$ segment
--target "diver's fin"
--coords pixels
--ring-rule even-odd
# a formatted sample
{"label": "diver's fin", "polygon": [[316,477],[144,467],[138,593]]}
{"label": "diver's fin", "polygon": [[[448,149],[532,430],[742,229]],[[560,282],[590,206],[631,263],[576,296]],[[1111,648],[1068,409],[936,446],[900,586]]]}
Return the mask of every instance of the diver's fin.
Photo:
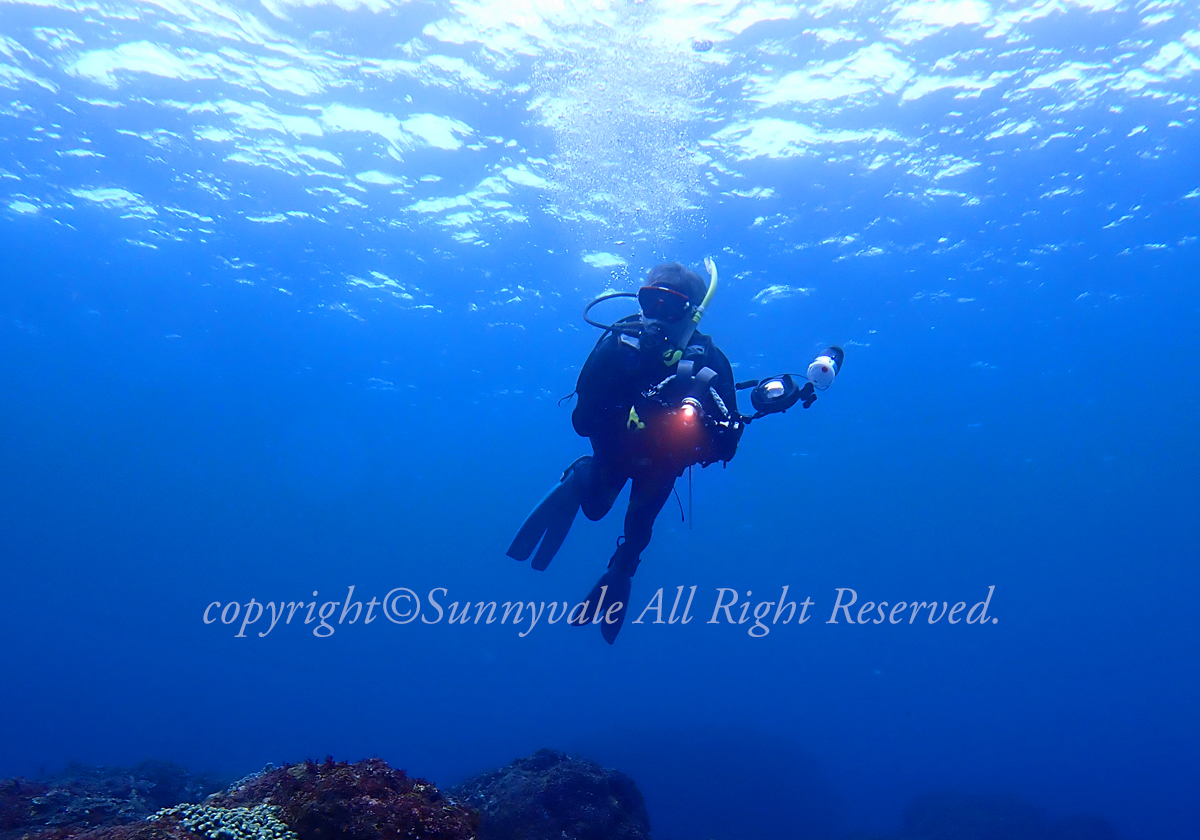
{"label": "diver's fin", "polygon": [[581,489],[576,477],[578,468],[585,462],[590,463],[591,456],[583,456],[568,467],[560,481],[537,505],[521,526],[506,552],[507,556],[523,561],[534,555],[532,565],[533,569],[544,570],[556,554],[566,538],[580,507]]}
{"label": "diver's fin", "polygon": [[[572,623],[576,626],[584,626],[590,623],[600,623],[603,637],[610,645],[614,643],[623,623],[628,608],[631,591],[631,580],[640,562],[640,555],[627,548],[626,537],[619,537],[617,548],[609,561],[607,570],[593,587],[586,600],[588,607],[584,614],[577,617]],[[613,606],[617,604],[621,607],[610,615]]]}
{"label": "diver's fin", "polygon": [[[621,628],[628,606],[631,589],[631,577],[615,569],[609,569],[599,580],[586,598],[588,609],[582,614],[575,617],[574,626],[586,626],[593,623],[600,623],[602,635],[606,642],[613,644]],[[610,608],[617,603],[621,605],[620,609],[611,616],[612,621],[608,621]]]}
{"label": "diver's fin", "polygon": [[537,550],[532,566],[536,569],[544,570],[562,545],[579,509],[578,492],[570,479],[557,485],[543,498],[529,515],[516,534],[506,552],[508,556],[520,561],[527,560]]}
{"label": "diver's fin", "polygon": [[543,503],[546,507],[545,516],[546,525],[543,537],[531,564],[533,569],[541,571],[546,569],[562,545],[580,508],[580,498],[579,489],[572,475],[550,493]]}
{"label": "diver's fin", "polygon": [[601,635],[608,644],[613,644],[621,628],[628,609],[631,592],[631,577],[618,574],[614,574],[614,579],[608,591],[608,603],[612,605],[619,602],[622,606],[612,617],[616,621],[609,623],[608,607],[601,619]]}

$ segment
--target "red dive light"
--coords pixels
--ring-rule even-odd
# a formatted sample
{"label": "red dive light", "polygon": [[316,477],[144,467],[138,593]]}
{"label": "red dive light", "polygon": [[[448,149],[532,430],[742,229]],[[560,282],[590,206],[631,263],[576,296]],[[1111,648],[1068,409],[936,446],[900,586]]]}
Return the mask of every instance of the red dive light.
{"label": "red dive light", "polygon": [[684,400],[679,410],[679,416],[682,423],[686,426],[694,426],[701,416],[701,408],[698,402],[693,398],[689,397]]}

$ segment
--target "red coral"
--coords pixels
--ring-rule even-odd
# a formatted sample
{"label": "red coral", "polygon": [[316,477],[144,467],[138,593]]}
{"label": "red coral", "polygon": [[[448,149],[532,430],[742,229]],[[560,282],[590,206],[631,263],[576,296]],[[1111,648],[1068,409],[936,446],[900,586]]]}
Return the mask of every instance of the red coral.
{"label": "red coral", "polygon": [[281,819],[303,840],[468,840],[474,838],[478,820],[473,812],[448,799],[431,784],[420,779],[413,779],[376,758],[352,764],[328,759],[323,763],[308,761],[302,764],[289,765],[260,774],[231,792],[211,799],[210,804],[227,807],[265,802],[279,807]]}

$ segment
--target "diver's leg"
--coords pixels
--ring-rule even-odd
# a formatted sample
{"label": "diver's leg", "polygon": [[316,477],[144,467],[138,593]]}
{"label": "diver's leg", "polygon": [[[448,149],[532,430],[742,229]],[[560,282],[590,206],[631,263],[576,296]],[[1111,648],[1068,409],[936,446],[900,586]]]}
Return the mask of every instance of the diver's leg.
{"label": "diver's leg", "polygon": [[634,477],[624,524],[624,532],[625,540],[623,548],[634,555],[633,569],[636,569],[637,559],[650,542],[654,523],[659,513],[669,498],[673,489],[676,476],[668,472],[654,472]]}
{"label": "diver's leg", "polygon": [[613,643],[621,628],[627,609],[631,592],[631,579],[639,565],[641,552],[649,544],[655,519],[669,497],[674,485],[675,475],[668,473],[653,473],[645,475],[634,476],[629,505],[625,521],[625,534],[618,542],[618,547],[609,562],[608,569],[592,589],[587,599],[589,607],[575,623],[580,626],[589,623],[600,622],[602,635],[609,644]]}
{"label": "diver's leg", "polygon": [[589,471],[587,467],[591,461],[591,456],[582,456],[564,471],[559,483],[540,501],[521,526],[506,552],[509,557],[522,561],[527,559],[538,549],[531,565],[536,569],[544,570],[562,545],[579,509],[584,482],[579,479]]}
{"label": "diver's leg", "polygon": [[593,457],[586,466],[581,468],[578,472],[581,490],[581,507],[586,517],[592,521],[599,521],[610,511],[617,497],[629,478],[628,472],[618,467],[607,459]]}

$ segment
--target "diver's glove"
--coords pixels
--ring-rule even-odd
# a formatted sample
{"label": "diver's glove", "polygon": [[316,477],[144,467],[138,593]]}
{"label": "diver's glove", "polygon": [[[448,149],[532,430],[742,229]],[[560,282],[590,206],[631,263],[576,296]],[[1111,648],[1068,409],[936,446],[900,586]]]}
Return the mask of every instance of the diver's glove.
{"label": "diver's glove", "polygon": [[649,428],[654,429],[660,426],[666,418],[678,410],[681,404],[681,400],[677,400],[672,403],[665,399],[665,395],[657,393],[650,389],[637,397],[630,409],[627,424],[627,429],[641,431]]}

